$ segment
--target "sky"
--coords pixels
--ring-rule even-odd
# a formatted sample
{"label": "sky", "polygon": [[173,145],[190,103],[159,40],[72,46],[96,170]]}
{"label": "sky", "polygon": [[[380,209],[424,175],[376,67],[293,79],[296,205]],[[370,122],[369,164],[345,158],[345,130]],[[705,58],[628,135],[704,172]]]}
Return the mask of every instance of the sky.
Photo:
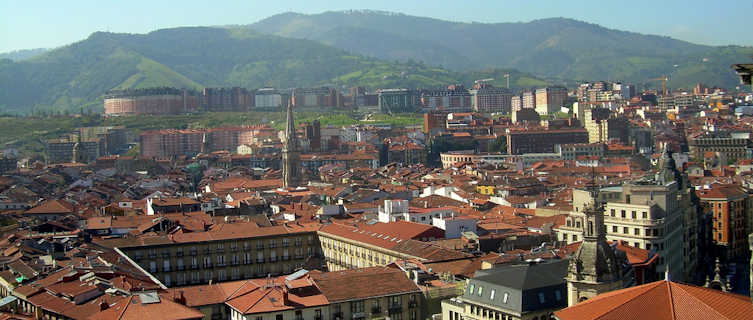
{"label": "sky", "polygon": [[36,48],[53,48],[82,40],[97,31],[144,33],[163,28],[183,26],[197,26],[249,24],[273,15],[289,11],[311,14],[337,10],[366,9],[381,10],[461,22],[525,22],[541,18],[560,17],[577,19],[614,29],[667,36],[700,44],[719,45],[735,44],[753,46],[753,0],[736,0],[704,1],[694,0],[612,1],[597,0],[474,0],[464,1],[424,0],[379,0],[375,1],[331,0],[264,1],[256,0],[223,1],[219,0],[131,0],[127,1],[91,0],[39,0],[35,1],[0,0],[0,52]]}

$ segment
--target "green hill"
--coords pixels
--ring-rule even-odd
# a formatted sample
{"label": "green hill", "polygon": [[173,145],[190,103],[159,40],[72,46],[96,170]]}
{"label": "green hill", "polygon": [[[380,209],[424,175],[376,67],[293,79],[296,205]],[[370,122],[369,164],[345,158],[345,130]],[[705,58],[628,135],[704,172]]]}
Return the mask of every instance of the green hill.
{"label": "green hill", "polygon": [[[472,84],[473,77],[502,72],[495,70],[479,73],[458,73],[412,61],[397,62],[365,57],[313,41],[286,38],[258,33],[247,27],[224,28],[202,27],[190,27],[158,30],[147,34],[121,34],[98,32],[79,42],[53,50],[23,61],[0,60],[0,109],[5,112],[28,112],[34,109],[78,112],[80,108],[102,110],[102,95],[108,90],[165,86],[200,89],[205,86],[277,87],[281,88],[329,85],[341,87],[364,86],[372,88],[393,87],[437,87],[455,83]],[[512,86],[529,86],[543,81],[532,76],[508,69],[512,77]]]}
{"label": "green hill", "polygon": [[524,23],[462,23],[376,11],[344,11],[307,15],[292,13],[278,14],[249,26],[261,32],[288,37],[314,40],[364,55],[387,59],[424,61],[427,65],[441,65],[454,70],[463,71],[487,68],[512,68],[544,77],[578,80],[622,80],[640,84],[664,74],[669,75],[671,87],[689,87],[698,82],[729,87],[737,86],[737,79],[728,66],[741,61],[749,61],[753,48],[733,46],[715,47],[694,44],[662,36],[647,35],[604,28],[598,25],[562,18],[543,19]]}

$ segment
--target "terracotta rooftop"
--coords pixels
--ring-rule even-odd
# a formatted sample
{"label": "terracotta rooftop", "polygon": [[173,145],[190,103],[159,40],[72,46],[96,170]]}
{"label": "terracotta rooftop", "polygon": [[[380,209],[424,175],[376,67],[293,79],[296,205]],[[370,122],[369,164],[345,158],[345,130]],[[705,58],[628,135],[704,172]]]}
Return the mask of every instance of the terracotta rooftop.
{"label": "terracotta rooftop", "polygon": [[61,200],[47,200],[36,206],[26,211],[25,210],[25,214],[69,214],[73,212],[73,206],[69,203],[65,201]]}
{"label": "terracotta rooftop", "polygon": [[728,293],[706,288],[666,281],[655,282],[603,294],[568,308],[555,312],[555,316],[561,320],[569,320],[573,319],[584,320],[596,319],[603,320],[618,320],[641,319],[664,320],[687,319],[721,319],[738,320],[749,319],[753,313],[753,306],[749,297]]}
{"label": "terracotta rooftop", "polygon": [[330,302],[333,302],[362,299],[367,297],[382,296],[386,296],[421,291],[414,282],[410,280],[402,270],[388,267],[371,267],[365,268],[317,274],[312,274],[313,279],[322,292]]}
{"label": "terracotta rooftop", "polygon": [[205,316],[203,313],[175,302],[165,297],[161,297],[155,302],[142,297],[142,295],[135,295],[123,300],[122,300],[103,311],[95,313],[87,319],[94,320],[140,320],[147,319],[151,320],[164,319],[173,319],[177,320],[192,319],[201,319]]}

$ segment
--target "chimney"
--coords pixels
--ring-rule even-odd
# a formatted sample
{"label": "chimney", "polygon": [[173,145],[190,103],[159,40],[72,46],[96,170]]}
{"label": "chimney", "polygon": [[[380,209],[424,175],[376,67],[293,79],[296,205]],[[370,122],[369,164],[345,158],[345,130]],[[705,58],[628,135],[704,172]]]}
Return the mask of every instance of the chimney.
{"label": "chimney", "polygon": [[184,291],[181,290],[180,292],[180,296],[178,297],[174,297],[174,301],[177,303],[184,305],[186,305],[186,299],[184,295]]}
{"label": "chimney", "polygon": [[100,311],[104,311],[108,309],[109,308],[109,304],[103,299],[99,306],[100,307]]}

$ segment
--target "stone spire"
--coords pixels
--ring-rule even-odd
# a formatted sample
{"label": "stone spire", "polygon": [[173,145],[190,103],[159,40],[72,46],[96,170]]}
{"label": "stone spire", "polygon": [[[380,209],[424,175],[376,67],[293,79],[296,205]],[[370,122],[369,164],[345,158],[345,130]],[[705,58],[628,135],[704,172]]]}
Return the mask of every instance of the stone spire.
{"label": "stone spire", "polygon": [[287,119],[284,143],[282,152],[283,168],[283,188],[292,188],[297,187],[300,182],[300,167],[299,163],[300,157],[299,153],[292,108],[292,104],[288,104],[287,111]]}
{"label": "stone spire", "polygon": [[591,195],[593,202],[583,207],[583,240],[580,246],[570,259],[570,263],[567,277],[569,306],[603,293],[622,288],[622,265],[615,253],[615,249],[610,246],[606,239],[606,227],[604,223],[604,208],[598,200],[598,193],[595,186],[592,186]]}
{"label": "stone spire", "polygon": [[204,132],[202,136],[202,141],[200,149],[200,154],[207,154],[209,150],[209,146],[206,132]]}

